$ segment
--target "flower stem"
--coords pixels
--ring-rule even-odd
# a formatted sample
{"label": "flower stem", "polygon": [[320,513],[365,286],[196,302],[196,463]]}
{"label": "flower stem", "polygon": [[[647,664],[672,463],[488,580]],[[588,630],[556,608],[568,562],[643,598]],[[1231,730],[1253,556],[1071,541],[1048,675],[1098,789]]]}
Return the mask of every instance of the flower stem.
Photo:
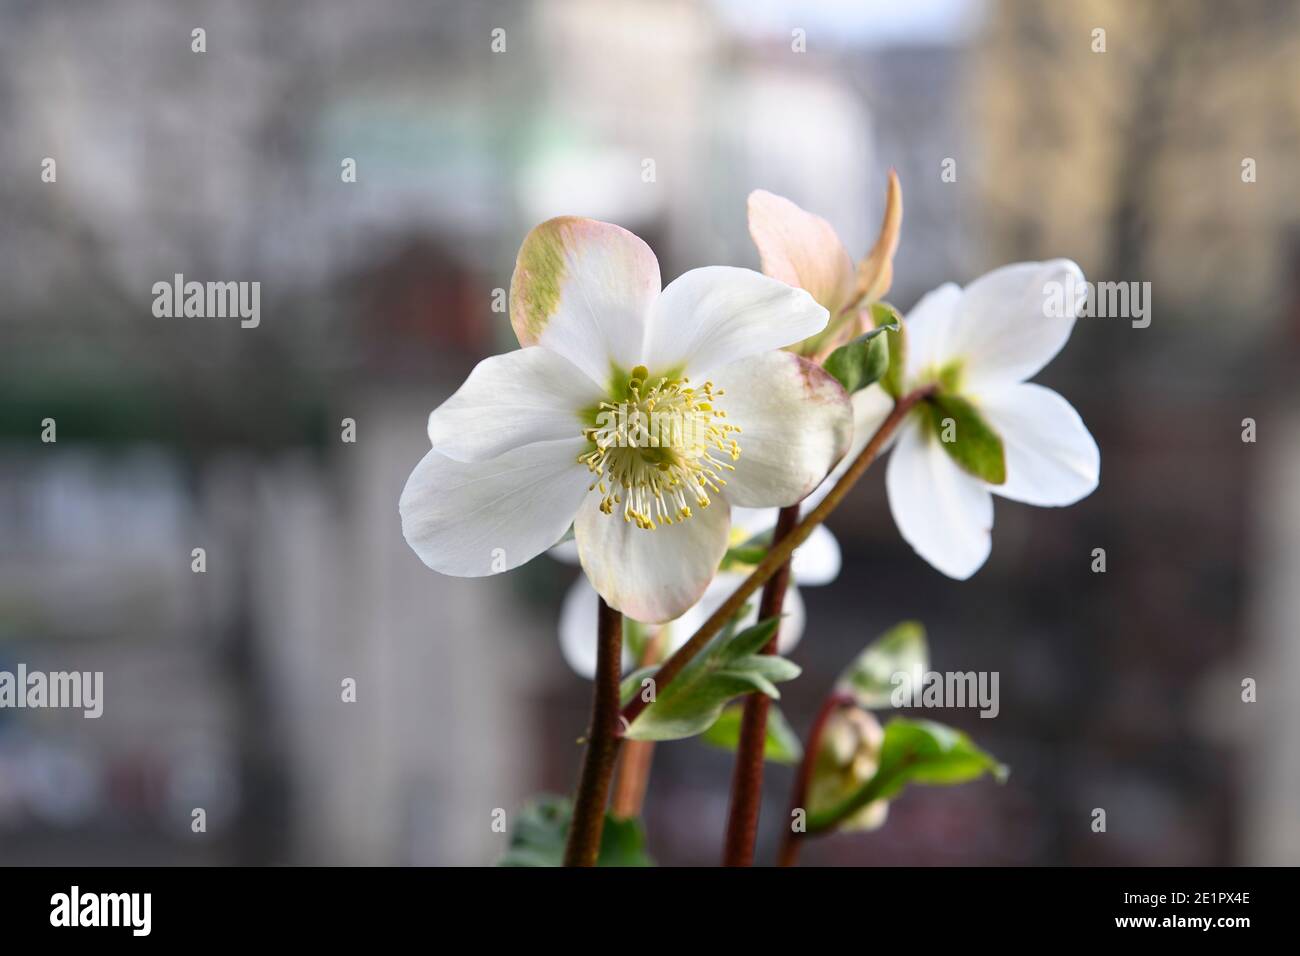
{"label": "flower stem", "polygon": [[[829,719],[840,707],[853,705],[853,698],[847,694],[833,693],[825,698],[810,730],[802,761],[792,789],[788,815],[793,819],[794,811],[806,808],[807,798],[822,737]],[[784,833],[778,857],[778,865],[784,867],[796,865],[804,834],[788,826]]]}
{"label": "flower stem", "polygon": [[[751,866],[753,861],[761,802],[767,722],[770,699],[763,693],[752,693],[745,698],[732,785],[731,801],[723,862],[724,866]],[[765,585],[760,601],[758,621],[781,617],[784,598],[790,580],[790,564],[788,560],[779,566]],[[773,534],[773,545],[787,537],[798,522],[800,507],[796,504],[780,509]],[[777,649],[779,627],[763,650],[764,654],[774,654]]]}
{"label": "flower stem", "polygon": [[605,808],[620,742],[619,692],[622,651],[622,613],[612,609],[601,599],[598,605],[598,626],[596,670],[593,685],[593,704],[591,724],[564,854],[564,866],[595,866],[599,854],[605,817]]}
{"label": "flower stem", "polygon": [[[755,592],[768,581],[793,553],[839,504],[877,456],[884,445],[914,405],[933,394],[937,386],[928,385],[912,391],[898,399],[893,409],[861,452],[823,500],[792,528],[789,534],[770,548],[767,554],[740,586],[656,672],[657,693],[661,695],[664,689],[736,613]],[[623,709],[622,716],[630,723],[650,704],[638,694]]]}
{"label": "flower stem", "polygon": [[[655,741],[628,740],[624,743],[615,778],[611,803],[611,814],[617,819],[633,819],[641,816],[655,749]],[[660,627],[653,637],[647,642],[639,664],[642,668],[659,663],[670,625]]]}

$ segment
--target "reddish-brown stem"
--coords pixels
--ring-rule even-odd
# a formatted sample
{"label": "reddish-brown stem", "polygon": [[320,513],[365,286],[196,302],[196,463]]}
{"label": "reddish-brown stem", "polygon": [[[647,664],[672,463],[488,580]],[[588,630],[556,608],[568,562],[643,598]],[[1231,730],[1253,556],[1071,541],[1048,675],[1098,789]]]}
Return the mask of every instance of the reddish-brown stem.
{"label": "reddish-brown stem", "polygon": [[[732,785],[730,810],[722,863],[726,866],[752,866],[761,802],[767,719],[771,699],[761,693],[754,693],[745,698]],[[790,563],[787,559],[774,573],[764,587],[759,606],[758,621],[780,617],[790,576]],[[773,534],[774,545],[789,535],[799,518],[799,504],[780,509]],[[762,652],[768,654],[775,653],[778,641],[775,633]]]}
{"label": "reddish-brown stem", "polygon": [[[754,570],[736,590],[659,669],[655,675],[658,695],[668,685],[759,588],[763,586],[790,557],[793,552],[834,509],[863,474],[914,405],[933,394],[937,386],[929,385],[917,389],[898,399],[893,409],[861,452],[823,500],[792,528],[791,532],[779,542],[775,542]],[[641,695],[636,695],[623,709],[622,716],[630,724],[650,703]]]}
{"label": "reddish-brown stem", "polygon": [[[655,741],[628,740],[623,744],[616,774],[611,802],[611,814],[618,819],[632,819],[641,816],[655,749]],[[660,660],[666,636],[667,625],[660,628],[646,644],[640,663],[641,667],[653,666]]]}
{"label": "reddish-brown stem", "polygon": [[595,866],[599,855],[605,817],[605,808],[620,742],[619,692],[622,650],[622,614],[609,607],[602,598],[598,606],[597,662],[593,685],[593,709],[586,750],[578,784],[564,856],[564,866]]}
{"label": "reddish-brown stem", "polygon": [[853,698],[847,694],[833,693],[825,698],[810,730],[802,761],[792,789],[787,824],[782,840],[778,857],[778,866],[787,867],[796,865],[804,833],[795,831],[792,825],[795,810],[806,809],[806,803],[818,752],[825,728],[831,716],[841,707],[853,704]]}

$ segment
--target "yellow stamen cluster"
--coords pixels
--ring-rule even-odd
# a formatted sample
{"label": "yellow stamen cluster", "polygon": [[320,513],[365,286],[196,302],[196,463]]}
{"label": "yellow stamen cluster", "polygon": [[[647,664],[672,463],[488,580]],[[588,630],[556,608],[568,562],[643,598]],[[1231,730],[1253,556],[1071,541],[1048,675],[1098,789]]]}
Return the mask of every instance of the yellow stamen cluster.
{"label": "yellow stamen cluster", "polygon": [[608,515],[621,506],[623,518],[646,530],[692,517],[692,503],[701,508],[710,505],[709,492],[719,492],[726,483],[721,474],[735,468],[717,454],[738,461],[742,450],[734,437],[742,429],[725,421],[726,414],[715,403],[724,393],[710,382],[694,388],[686,378],[660,377],[652,381],[646,368],[640,365],[632,371],[625,400],[603,401],[597,409],[597,424],[582,433],[595,446],[579,458],[596,477],[589,489],[600,489],[602,511]]}

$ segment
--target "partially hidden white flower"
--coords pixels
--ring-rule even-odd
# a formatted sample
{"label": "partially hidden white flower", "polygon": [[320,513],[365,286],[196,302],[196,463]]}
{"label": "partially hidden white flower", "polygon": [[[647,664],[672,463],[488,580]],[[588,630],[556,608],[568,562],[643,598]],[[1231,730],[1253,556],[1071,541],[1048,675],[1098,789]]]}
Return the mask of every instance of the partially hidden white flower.
{"label": "partially hidden white flower", "polygon": [[[804,607],[797,585],[814,586],[829,584],[837,577],[841,567],[841,552],[837,541],[826,527],[820,524],[795,552],[791,564],[791,583],[786,593],[778,636],[778,652],[785,655],[796,646],[802,635],[805,620]],[[584,577],[579,577],[571,585],[563,602],[559,624],[560,647],[565,661],[579,675],[590,679],[595,673],[596,648],[597,595]],[[684,644],[745,579],[751,568],[729,564],[709,585],[701,599],[680,617],[660,626],[666,632],[658,648],[661,661]],[[754,509],[732,508],[731,542],[734,547],[772,531],[777,520],[778,509]],[[566,563],[578,563],[577,547],[570,541],[556,546],[549,554]],[[746,615],[737,624],[742,629],[757,621],[757,601],[755,597]],[[625,639],[623,665],[625,672],[639,664]]]}
{"label": "partially hidden white flower", "polygon": [[[658,261],[645,242],[618,226],[567,216],[538,225],[521,246],[510,289],[510,316],[522,349],[481,361],[461,388],[431,414],[427,426],[433,449],[417,464],[399,500],[404,536],[422,560],[436,571],[461,576],[481,576],[517,567],[553,545],[573,525],[579,559],[593,586],[610,606],[641,622],[656,623],[679,617],[702,597],[728,546],[731,506],[769,507],[793,505],[818,485],[847,449],[852,431],[851,405],[839,384],[819,367],[781,348],[824,329],[828,313],[805,292],[747,269],[712,267],[690,270],[661,290]],[[664,423],[658,442],[642,428],[646,421]]]}
{"label": "partially hidden white flower", "polygon": [[[887,467],[886,484],[891,513],[904,539],[933,567],[955,579],[967,579],[984,564],[991,550],[992,494],[1038,506],[1067,506],[1090,494],[1099,484],[1099,448],[1074,408],[1057,392],[1028,381],[1064,347],[1076,320],[1074,313],[1052,315],[1044,306],[1051,290],[1084,282],[1080,268],[1070,260],[1010,264],[982,276],[963,289],[948,283],[925,295],[905,318],[906,354],[902,393],[942,379],[944,390],[969,401],[1001,438],[1005,451],[1005,482],[995,485],[964,470],[945,450],[922,405],[915,406],[893,437],[894,448]],[[892,409],[894,401],[878,384],[854,394],[854,446],[845,463],[854,459]]]}

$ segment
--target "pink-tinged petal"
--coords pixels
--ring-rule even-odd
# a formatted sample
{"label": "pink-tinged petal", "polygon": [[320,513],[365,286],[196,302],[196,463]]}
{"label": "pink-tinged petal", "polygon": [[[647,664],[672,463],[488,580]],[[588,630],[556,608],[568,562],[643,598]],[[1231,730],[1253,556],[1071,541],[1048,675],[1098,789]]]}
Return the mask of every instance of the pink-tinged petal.
{"label": "pink-tinged petal", "polygon": [[399,505],[403,533],[408,543],[426,565],[441,573],[463,577],[485,576],[519,566],[556,543],[565,532],[586,495],[590,479],[587,467],[576,460],[587,444],[580,438],[529,444],[487,461],[470,463],[458,462],[432,450],[415,467],[402,493]]}
{"label": "pink-tinged petal", "polygon": [[727,421],[742,428],[736,437],[741,449],[740,458],[734,462],[734,472],[726,473],[725,494],[731,503],[747,507],[787,506],[801,500],[818,486],[849,448],[853,433],[852,410],[847,394],[835,379],[814,363],[788,352],[766,352],[715,370],[709,377],[723,392],[714,404],[726,412]]}
{"label": "pink-tinged petal", "polygon": [[728,543],[729,519],[727,502],[716,497],[710,507],[696,508],[692,517],[669,525],[661,525],[652,530],[643,530],[617,513],[608,516],[599,510],[600,496],[594,492],[584,502],[575,521],[575,533],[582,567],[596,590],[612,608],[640,622],[654,624],[676,619],[699,600],[713,578]]}
{"label": "pink-tinged petal", "polygon": [[603,396],[602,390],[562,355],[544,348],[531,347],[485,359],[477,365],[461,388],[430,414],[427,429],[432,446],[446,456],[462,461],[480,461],[496,457],[510,449],[535,442],[580,437],[586,425],[580,412],[595,407]]}
{"label": "pink-tinged petal", "polygon": [[847,304],[855,286],[855,274],[852,260],[832,226],[824,219],[806,211],[788,199],[763,190],[754,190],[748,197],[748,223],[751,236],[759,252],[762,271],[766,275],[807,291],[833,316]]}
{"label": "pink-tinged petal", "polygon": [[521,346],[539,345],[560,353],[602,387],[610,381],[613,365],[627,371],[639,364],[648,313],[660,290],[659,264],[650,248],[634,234],[616,225],[574,217],[560,217],[535,226],[522,243],[511,284],[509,313]]}
{"label": "pink-tinged petal", "polygon": [[670,283],[652,306],[642,362],[653,375],[676,369],[693,378],[705,376],[715,368],[750,356],[789,346],[823,330],[829,314],[806,292],[748,269],[714,266],[689,271]]}
{"label": "pink-tinged petal", "polygon": [[1030,383],[1022,383],[981,394],[977,398],[978,407],[1002,438],[1006,452],[1007,478],[1005,484],[989,487],[994,493],[1010,499],[1041,506],[1062,506],[1075,503],[1096,489],[1099,479],[1100,457],[1098,446],[1075,409],[1062,396],[1048,388]]}
{"label": "pink-tinged petal", "polygon": [[855,296],[866,302],[878,301],[887,293],[892,284],[893,272],[893,261],[898,245],[903,213],[901,186],[896,172],[892,168],[888,174],[886,205],[878,238],[869,253],[858,265]]}
{"label": "pink-tinged petal", "polygon": [[963,471],[942,448],[936,436],[926,432],[917,417],[906,422],[887,466],[886,485],[891,512],[902,536],[922,558],[947,576],[960,580],[967,579],[981,567],[990,553],[993,512],[991,496],[986,485]]}

